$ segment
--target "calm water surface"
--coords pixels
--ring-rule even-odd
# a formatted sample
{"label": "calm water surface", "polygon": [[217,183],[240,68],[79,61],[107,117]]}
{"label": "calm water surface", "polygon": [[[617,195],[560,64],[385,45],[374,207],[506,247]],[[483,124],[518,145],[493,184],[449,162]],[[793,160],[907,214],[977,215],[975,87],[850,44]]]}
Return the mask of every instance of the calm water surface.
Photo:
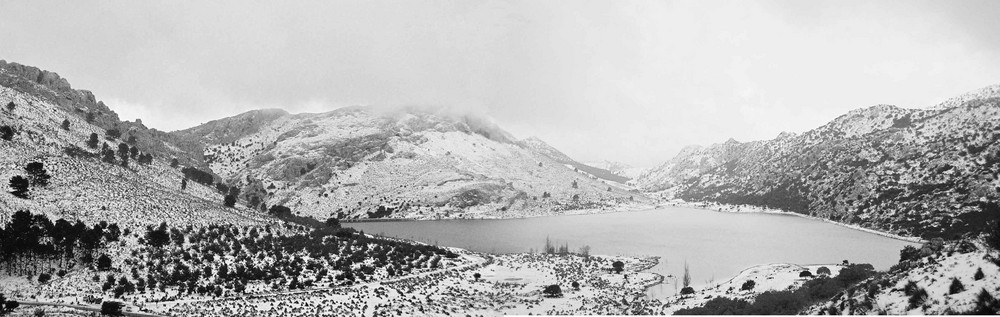
{"label": "calm water surface", "polygon": [[[568,243],[571,251],[588,244],[591,248],[591,254],[660,256],[660,264],[650,270],[665,276],[681,277],[685,261],[689,264],[693,287],[699,288],[712,280],[720,281],[729,279],[743,269],[754,265],[772,263],[818,264],[837,263],[847,260],[853,263],[870,263],[881,271],[898,262],[899,250],[910,243],[823,222],[790,215],[770,214],[737,214],[687,208],[665,208],[647,211],[588,215],[559,216],[505,220],[454,220],[354,223],[344,225],[373,233],[483,252],[508,253],[542,249],[547,236],[559,244]],[[650,289],[649,295],[658,297],[674,294],[678,288],[670,277],[664,283]]]}

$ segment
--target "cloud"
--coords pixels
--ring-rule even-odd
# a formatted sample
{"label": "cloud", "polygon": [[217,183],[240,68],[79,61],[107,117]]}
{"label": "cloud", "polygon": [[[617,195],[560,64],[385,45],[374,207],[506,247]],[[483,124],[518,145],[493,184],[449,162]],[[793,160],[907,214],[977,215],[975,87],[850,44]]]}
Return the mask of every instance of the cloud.
{"label": "cloud", "polygon": [[385,1],[262,1],[258,2],[88,1],[39,1],[5,3],[5,18],[0,20],[0,57],[58,72],[77,87],[91,90],[125,118],[141,117],[146,125],[163,130],[179,129],[258,108],[282,108],[292,112],[320,112],[351,105],[397,106],[430,105],[489,115],[501,126],[520,137],[536,135],[581,161],[608,159],[649,166],[665,160],[688,144],[710,144],[734,137],[742,141],[771,138],[783,131],[799,132],[816,127],[851,109],[881,103],[912,107],[930,105],[945,98],[1000,81],[998,6],[996,1],[918,1],[896,2],[838,1]]}

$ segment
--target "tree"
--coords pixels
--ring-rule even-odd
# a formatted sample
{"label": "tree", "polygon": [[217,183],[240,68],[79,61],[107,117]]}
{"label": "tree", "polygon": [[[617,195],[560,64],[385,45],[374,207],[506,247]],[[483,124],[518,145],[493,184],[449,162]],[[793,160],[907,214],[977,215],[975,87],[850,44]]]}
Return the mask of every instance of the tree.
{"label": "tree", "polygon": [[38,282],[41,283],[45,283],[51,280],[51,275],[47,273],[40,273],[38,277]]}
{"label": "tree", "polygon": [[237,200],[235,196],[231,195],[226,195],[224,198],[224,206],[229,207],[234,207]]}
{"label": "tree", "polygon": [[182,178],[181,187],[182,190],[185,190],[187,186],[187,178]]}
{"label": "tree", "polygon": [[106,254],[102,254],[97,260],[97,269],[100,271],[106,271],[110,269],[112,264],[111,260]]}
{"label": "tree", "polygon": [[903,262],[920,258],[920,251],[912,245],[906,245],[900,252],[900,258],[899,262]]}
{"label": "tree", "polygon": [[133,159],[137,159],[139,152],[138,148],[134,146],[132,146],[129,150],[129,157]]}
{"label": "tree", "polygon": [[286,216],[291,215],[291,209],[282,205],[272,205],[268,211],[270,214],[278,216]]}
{"label": "tree", "polygon": [[328,218],[325,223],[327,227],[336,228],[340,228],[341,225],[340,224],[339,219],[338,219],[334,217],[330,217],[332,218]]}
{"label": "tree", "polygon": [[91,133],[89,139],[86,143],[89,148],[94,148],[96,149],[99,142],[98,136],[97,133]]}
{"label": "tree", "polygon": [[26,165],[25,169],[29,176],[30,181],[32,185],[39,186],[43,187],[48,185],[51,177],[44,168],[43,163],[39,162],[31,162]]}
{"label": "tree", "polygon": [[0,138],[7,141],[11,141],[15,133],[14,129],[12,127],[4,125],[5,126],[0,126]]}
{"label": "tree", "polygon": [[179,166],[179,162],[178,162],[177,158],[172,158],[170,163],[170,167],[175,168]]}
{"label": "tree", "polygon": [[117,152],[118,156],[121,160],[121,166],[127,168],[128,166],[128,162],[129,158],[130,150],[128,145],[124,143],[120,143],[118,147],[118,151]]}
{"label": "tree", "polygon": [[686,261],[685,261],[683,278],[682,279],[683,287],[685,288],[689,287],[691,280],[690,274],[689,271],[689,267]]}
{"label": "tree", "polygon": [[961,281],[956,278],[953,277],[951,283],[949,287],[949,294],[956,294],[965,291],[965,288]]}
{"label": "tree", "polygon": [[813,277],[813,274],[808,270],[804,270],[800,272],[799,277]]}
{"label": "tree", "polygon": [[754,280],[746,280],[742,285],[740,290],[742,291],[746,291],[751,290],[755,287],[756,284]]}
{"label": "tree", "polygon": [[578,188],[578,184],[576,180],[572,180],[574,181],[571,184],[572,188],[576,189]]}
{"label": "tree", "polygon": [[91,112],[88,112],[85,118],[86,122],[91,123],[93,123],[95,119],[95,114]]}
{"label": "tree", "polygon": [[982,280],[985,276],[981,268],[982,267],[978,268],[974,275],[974,280],[979,281],[977,280]]}
{"label": "tree", "polygon": [[681,289],[680,294],[683,295],[694,294],[695,292],[695,291],[692,287],[688,286],[686,286]]}
{"label": "tree", "polygon": [[10,101],[6,106],[6,107],[9,111],[13,111],[16,107],[16,104],[12,101]]}
{"label": "tree", "polygon": [[126,142],[134,145],[137,141],[136,137],[134,135],[130,135],[127,140]]}
{"label": "tree", "polygon": [[120,137],[121,136],[121,132],[117,128],[113,128],[106,131],[106,135],[109,139],[114,140]]}
{"label": "tree", "polygon": [[621,261],[614,261],[612,265],[614,271],[619,274],[623,271],[624,267],[624,263]]}
{"label": "tree", "polygon": [[9,185],[12,190],[10,193],[17,197],[24,199],[28,199],[28,192],[29,182],[27,178],[17,175],[10,178]]}
{"label": "tree", "polygon": [[64,120],[61,125],[61,127],[65,130],[69,130],[71,122],[67,119],[64,119]]}
{"label": "tree", "polygon": [[20,303],[18,301],[14,300],[7,300],[4,304],[4,309],[8,311],[11,311],[19,307],[20,305]]}
{"label": "tree", "polygon": [[165,222],[161,222],[158,228],[154,230],[150,227],[147,227],[146,242],[152,246],[157,247],[161,247],[165,245],[170,242],[170,237],[167,231],[167,227]]}
{"label": "tree", "polygon": [[817,269],[817,274],[822,275],[831,275],[832,273],[830,269],[828,267],[824,266]]}
{"label": "tree", "polygon": [[571,284],[571,285],[574,289],[575,290],[579,290],[580,288],[580,283],[577,281],[573,281]]}
{"label": "tree", "polygon": [[551,297],[553,298],[558,297],[562,297],[562,291],[560,286],[556,284],[546,286],[544,290],[543,289],[543,294],[547,297]]}
{"label": "tree", "polygon": [[584,245],[579,248],[579,251],[578,251],[581,256],[585,258],[589,258],[590,254],[591,247],[588,245]]}
{"label": "tree", "polygon": [[101,309],[101,314],[111,316],[122,316],[123,314],[122,309],[124,305],[120,302],[110,301],[103,301]]}
{"label": "tree", "polygon": [[481,274],[478,272],[477,272],[473,274],[473,276],[475,280],[476,281],[477,281],[481,278]]}
{"label": "tree", "polygon": [[[116,163],[115,152],[109,149],[105,149],[101,152],[103,153],[103,157],[102,161],[106,163],[112,164]],[[105,146],[107,145],[105,142]]]}

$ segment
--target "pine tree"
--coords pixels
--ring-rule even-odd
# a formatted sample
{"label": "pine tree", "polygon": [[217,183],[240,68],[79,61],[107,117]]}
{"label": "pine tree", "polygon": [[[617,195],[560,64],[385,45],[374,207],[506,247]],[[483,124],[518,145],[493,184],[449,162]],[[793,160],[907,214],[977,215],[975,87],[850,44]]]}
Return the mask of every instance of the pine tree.
{"label": "pine tree", "polygon": [[121,166],[127,168],[128,166],[129,155],[130,153],[129,146],[124,143],[120,143],[118,147],[118,155],[121,161]]}
{"label": "pine tree", "polygon": [[21,198],[26,199],[28,198],[28,194],[29,180],[21,176],[18,175],[11,178],[9,184],[12,190],[10,193],[17,197]]}
{"label": "pine tree", "polygon": [[29,176],[32,185],[37,186],[43,187],[48,185],[51,177],[44,168],[43,163],[39,162],[32,162],[26,165],[25,169]]}

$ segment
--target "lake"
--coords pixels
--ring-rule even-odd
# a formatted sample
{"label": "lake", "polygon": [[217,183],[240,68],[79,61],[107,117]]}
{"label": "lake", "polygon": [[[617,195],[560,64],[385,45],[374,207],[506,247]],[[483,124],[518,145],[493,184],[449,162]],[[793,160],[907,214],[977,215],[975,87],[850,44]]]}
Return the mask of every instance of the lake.
{"label": "lake", "polygon": [[[791,215],[754,213],[729,213],[698,209],[677,207],[644,211],[583,215],[572,215],[500,220],[451,220],[348,223],[343,224],[371,234],[379,234],[482,252],[505,253],[536,251],[543,249],[547,236],[559,246],[567,242],[573,251],[584,245],[591,246],[591,254],[661,256],[660,264],[649,270],[664,276],[682,277],[685,262],[689,265],[693,287],[698,288],[713,280],[727,280],[745,268],[755,265],[773,263],[817,264],[840,263],[845,259],[853,263],[869,263],[879,270],[885,270],[897,262],[900,250],[911,243],[816,220]],[[652,287],[648,295],[658,297],[673,295],[677,289],[672,278],[666,278],[663,284]]]}

